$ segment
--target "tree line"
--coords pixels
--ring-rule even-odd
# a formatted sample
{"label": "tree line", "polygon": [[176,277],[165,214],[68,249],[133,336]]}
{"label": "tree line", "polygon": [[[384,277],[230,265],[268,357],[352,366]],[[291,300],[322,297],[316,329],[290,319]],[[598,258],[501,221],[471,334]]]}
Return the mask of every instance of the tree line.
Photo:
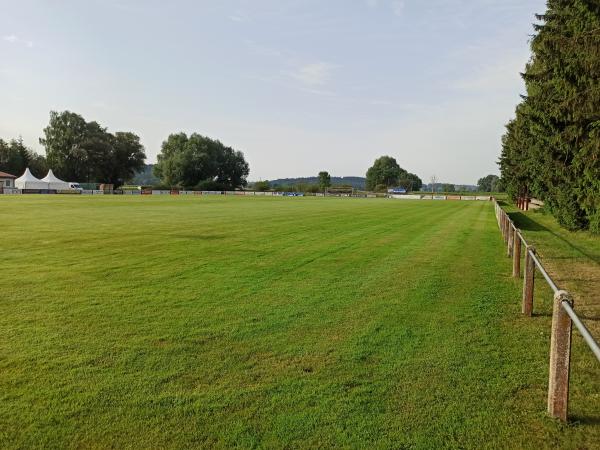
{"label": "tree line", "polygon": [[[247,186],[249,166],[244,157],[243,153],[225,145],[219,141],[196,133],[177,133],[169,135],[163,143],[155,165],[150,169],[145,163],[146,156],[144,147],[135,133],[123,131],[112,133],[95,121],[88,122],[79,114],[68,111],[59,112],[51,111],[48,125],[43,130],[43,137],[38,141],[45,147],[46,157],[39,155],[24,145],[22,139],[6,142],[0,139],[0,170],[20,176],[28,166],[36,177],[43,177],[50,167],[58,177],[70,181],[97,183],[109,183],[119,186],[135,178],[153,179],[153,175],[158,177],[161,187],[210,190],[233,190]],[[392,187],[403,187],[407,191],[420,191],[424,183],[417,175],[404,170],[392,156],[383,156],[376,159],[366,173],[365,186],[366,190],[382,192]],[[321,171],[313,183],[273,186],[267,181],[256,182],[252,188],[258,190],[271,190],[323,192],[332,186],[331,175],[326,171]],[[490,175],[479,180],[480,190],[493,191],[499,186],[497,177]],[[447,184],[443,186],[446,192],[454,191],[454,185]],[[346,186],[351,191],[353,186]]]}
{"label": "tree line", "polygon": [[[37,154],[25,146],[21,138],[6,142],[0,138],[0,170],[20,177],[28,166],[35,176],[42,178],[50,167],[59,178],[69,181],[122,185],[146,168],[146,156],[144,147],[135,133],[123,131],[112,133],[95,121],[88,122],[79,114],[68,111],[59,112],[51,111],[48,125],[43,130],[43,136],[39,141],[45,148],[46,157]],[[157,163],[153,169],[163,185],[168,187],[228,190],[246,186],[249,167],[242,153],[224,145],[220,142],[195,133],[188,137],[185,133],[172,134],[163,142]]]}
{"label": "tree line", "polygon": [[[416,175],[400,167],[395,158],[388,156],[383,156],[376,159],[373,165],[368,170],[364,186],[358,188],[373,191],[384,192],[393,187],[403,187],[407,192],[414,191],[419,191],[427,187],[433,191],[449,193],[458,192],[475,191],[475,186],[458,185],[447,183],[438,183],[435,176],[430,185],[424,185],[421,179]],[[316,177],[297,179],[285,179],[292,181],[284,183],[274,182],[266,180],[254,182],[251,188],[257,191],[311,192],[312,193],[323,192],[332,185],[330,173],[323,171]],[[504,188],[501,179],[496,175],[491,174],[479,179],[476,187],[479,192],[503,192]],[[353,186],[346,184],[342,184],[338,181],[335,185],[336,189],[345,188],[352,191]],[[306,182],[306,180],[317,180],[314,182]]]}
{"label": "tree line", "polygon": [[532,56],[522,76],[526,85],[526,94],[516,109],[515,117],[508,123],[502,141],[502,151],[499,163],[504,184],[511,197],[534,196],[541,199],[560,224],[569,229],[587,229],[600,234],[600,2],[586,0],[548,0],[546,13],[535,17],[541,22],[534,25],[535,33],[531,41]]}
{"label": "tree line", "polygon": [[14,139],[7,142],[0,138],[0,171],[19,176],[29,167],[33,175],[37,177],[44,177],[48,170],[47,162],[45,157],[36,153],[24,145],[22,138]]}

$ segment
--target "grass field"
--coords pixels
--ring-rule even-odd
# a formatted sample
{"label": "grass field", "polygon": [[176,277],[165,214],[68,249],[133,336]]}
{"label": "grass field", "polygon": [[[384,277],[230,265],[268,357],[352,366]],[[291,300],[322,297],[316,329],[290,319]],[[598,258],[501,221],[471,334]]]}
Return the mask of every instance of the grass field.
{"label": "grass field", "polygon": [[[549,303],[539,303],[535,319],[520,316],[521,282],[512,279],[491,203],[307,198],[233,198],[0,196],[1,243],[0,338],[0,448],[108,448],[276,447],[509,448],[594,448],[600,440],[600,403],[589,398],[600,389],[597,372],[575,373],[570,406],[573,422],[564,426],[545,417],[550,322]],[[574,358],[583,355],[581,339],[575,335]]]}
{"label": "grass field", "polygon": [[[570,232],[560,227],[551,214],[545,214],[540,210],[520,211],[513,206],[504,205],[516,224],[521,229],[529,244],[534,246],[544,262],[545,266],[561,289],[566,289],[573,293],[577,308],[588,327],[596,336],[600,336],[600,236],[584,231]],[[600,392],[598,399],[600,403]]]}

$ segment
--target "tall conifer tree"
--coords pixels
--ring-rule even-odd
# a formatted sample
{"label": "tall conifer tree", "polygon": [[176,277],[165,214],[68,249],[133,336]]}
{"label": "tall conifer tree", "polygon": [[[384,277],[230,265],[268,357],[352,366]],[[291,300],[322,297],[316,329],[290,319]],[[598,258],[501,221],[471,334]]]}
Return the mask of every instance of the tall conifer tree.
{"label": "tall conifer tree", "polygon": [[561,224],[570,229],[588,228],[600,233],[600,3],[596,0],[548,0],[546,13],[537,17],[541,23],[534,25],[536,33],[531,42],[532,56],[523,76],[527,92],[517,109],[515,118],[507,125],[500,162],[502,177],[512,197],[528,193],[543,199]]}

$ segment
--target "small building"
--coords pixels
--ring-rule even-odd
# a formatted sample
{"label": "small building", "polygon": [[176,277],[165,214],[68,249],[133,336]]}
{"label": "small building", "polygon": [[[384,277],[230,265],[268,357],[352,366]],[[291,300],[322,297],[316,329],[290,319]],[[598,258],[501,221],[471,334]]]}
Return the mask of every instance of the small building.
{"label": "small building", "polygon": [[0,190],[3,188],[14,188],[15,186],[15,180],[17,177],[13,175],[0,171]]}

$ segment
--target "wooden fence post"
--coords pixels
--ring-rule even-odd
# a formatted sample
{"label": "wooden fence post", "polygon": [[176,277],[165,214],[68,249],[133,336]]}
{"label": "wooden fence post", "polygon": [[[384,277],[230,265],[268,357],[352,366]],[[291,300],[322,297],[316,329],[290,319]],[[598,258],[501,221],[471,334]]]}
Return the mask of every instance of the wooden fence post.
{"label": "wooden fence post", "polygon": [[521,250],[521,241],[518,230],[515,226],[513,238],[513,277],[520,277]]}
{"label": "wooden fence post", "polygon": [[548,394],[548,412],[552,418],[557,418],[565,423],[567,419],[569,384],[570,354],[572,323],[570,318],[562,306],[562,302],[566,301],[573,307],[573,300],[569,293],[565,291],[557,291],[554,296],[550,353],[549,387]]}
{"label": "wooden fence post", "polygon": [[535,263],[531,255],[536,250],[531,246],[526,246],[525,267],[523,291],[522,308],[522,313],[529,317],[532,315],[533,305],[533,301],[535,273]]}

